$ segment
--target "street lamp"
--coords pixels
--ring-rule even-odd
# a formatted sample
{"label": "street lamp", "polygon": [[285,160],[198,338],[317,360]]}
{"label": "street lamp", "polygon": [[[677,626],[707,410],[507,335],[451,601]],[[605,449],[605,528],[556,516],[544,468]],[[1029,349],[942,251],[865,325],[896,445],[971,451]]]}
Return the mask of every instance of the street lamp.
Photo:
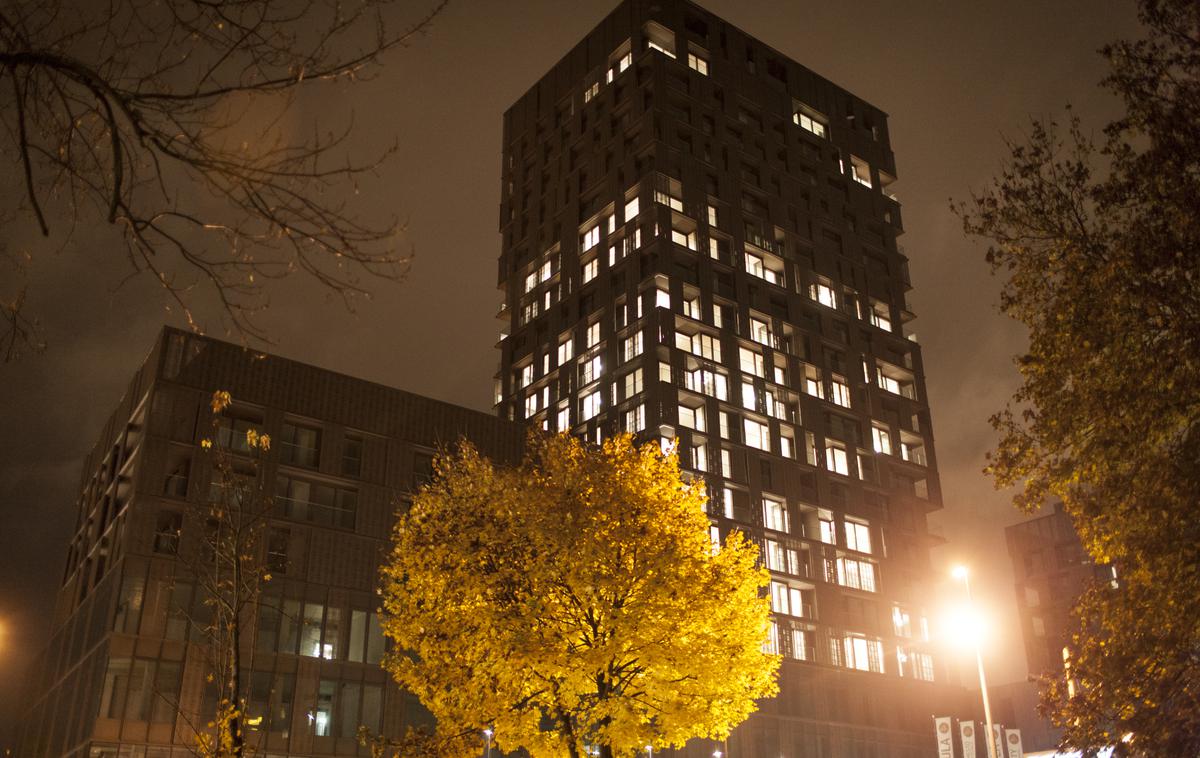
{"label": "street lamp", "polygon": [[491,755],[492,739],[494,732],[490,727],[484,729],[483,733],[486,741],[486,758],[490,758]]}
{"label": "street lamp", "polygon": [[[985,673],[978,630],[976,630],[973,639],[976,655],[986,726],[986,740],[989,758],[998,758],[993,730],[993,725]],[[952,576],[963,583],[967,598],[968,606],[973,606],[969,580],[969,569],[963,565],[957,565],[952,570]]]}

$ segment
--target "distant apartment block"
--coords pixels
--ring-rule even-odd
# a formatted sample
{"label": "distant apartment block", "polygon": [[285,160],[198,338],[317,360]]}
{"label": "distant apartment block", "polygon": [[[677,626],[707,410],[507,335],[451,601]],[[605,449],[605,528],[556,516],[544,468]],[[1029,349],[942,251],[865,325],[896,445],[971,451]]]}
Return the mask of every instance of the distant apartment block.
{"label": "distant apartment block", "polygon": [[1006,539],[1016,581],[1015,588],[1029,670],[1033,676],[1063,671],[1063,648],[1069,643],[1072,630],[1070,613],[1077,599],[1093,580],[1115,581],[1114,567],[1095,564],[1082,546],[1070,518],[1060,503],[1056,503],[1051,513],[1005,528]]}

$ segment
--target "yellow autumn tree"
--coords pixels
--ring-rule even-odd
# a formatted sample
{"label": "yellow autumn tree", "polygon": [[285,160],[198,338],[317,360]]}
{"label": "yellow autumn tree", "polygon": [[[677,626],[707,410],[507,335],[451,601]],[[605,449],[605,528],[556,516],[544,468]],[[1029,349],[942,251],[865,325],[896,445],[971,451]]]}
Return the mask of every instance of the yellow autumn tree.
{"label": "yellow autumn tree", "polygon": [[[435,462],[436,476],[395,526],[391,556],[382,569],[384,631],[397,645],[384,664],[398,683],[413,692],[436,717],[440,734],[477,736],[490,727],[499,751],[527,750],[532,757],[632,756],[647,746],[679,746],[692,737],[722,738],[756,709],[755,699],[775,695],[778,658],[762,650],[768,634],[769,606],[761,591],[769,577],[756,563],[757,548],[734,532],[717,551],[709,539],[704,483],[684,481],[674,455],[664,455],[656,443],[637,447],[630,436],[613,437],[597,449],[566,435],[530,437],[528,456],[518,467],[497,467],[465,442],[456,455],[444,455]],[[463,749],[462,755],[478,754],[478,741]]]}

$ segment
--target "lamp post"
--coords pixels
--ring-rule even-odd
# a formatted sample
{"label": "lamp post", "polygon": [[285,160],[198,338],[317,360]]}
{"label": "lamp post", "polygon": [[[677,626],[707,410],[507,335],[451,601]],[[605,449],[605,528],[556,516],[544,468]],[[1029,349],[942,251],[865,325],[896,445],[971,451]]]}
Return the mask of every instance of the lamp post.
{"label": "lamp post", "polygon": [[486,758],[490,758],[491,755],[492,739],[494,732],[490,727],[484,730],[483,732],[486,742]]}
{"label": "lamp post", "polygon": [[[997,753],[993,728],[993,724],[980,642],[977,635],[974,641],[986,726],[986,742],[988,749],[988,758],[1001,758]],[[952,572],[954,578],[962,581],[965,589],[968,605],[973,607],[973,602],[970,589],[969,578],[969,572],[966,566],[955,566]]]}

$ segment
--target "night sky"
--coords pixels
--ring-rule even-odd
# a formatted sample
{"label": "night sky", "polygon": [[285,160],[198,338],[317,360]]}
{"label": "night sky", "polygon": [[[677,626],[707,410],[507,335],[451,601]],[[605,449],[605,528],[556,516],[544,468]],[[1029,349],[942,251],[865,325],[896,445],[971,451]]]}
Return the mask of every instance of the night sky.
{"label": "night sky", "polygon": [[[1096,51],[1107,40],[1138,33],[1132,0],[1025,0],[811,3],[758,0],[706,0],[708,9],[888,113],[906,231],[901,240],[911,261],[913,328],[923,348],[946,511],[934,516],[950,542],[933,558],[939,567],[963,557],[975,567],[977,597],[993,609],[999,632],[988,648],[988,670],[995,683],[1024,679],[1025,666],[1002,527],[1022,519],[980,471],[994,436],[986,421],[1017,386],[1011,357],[1022,350],[1022,332],[996,311],[999,283],[991,277],[980,245],[964,238],[947,202],[984,185],[1004,155],[1002,136],[1019,137],[1033,115],[1059,115],[1067,102],[1096,130],[1118,105],[1096,85],[1106,70]],[[352,314],[300,279],[274,287],[266,324],[275,342],[266,349],[287,357],[473,408],[490,410],[500,296],[495,287],[502,113],[614,7],[616,0],[454,1],[427,37],[389,58],[384,73],[323,106],[353,108],[362,146],[400,145],[399,153],[356,198],[370,212],[393,211],[407,222],[416,260],[407,282],[375,285],[375,297]],[[0,750],[19,713],[17,679],[48,631],[49,612],[64,562],[81,462],[163,323],[179,323],[149,278],[116,285],[128,273],[122,249],[106,229],[88,229],[72,248],[35,259],[29,296],[43,320],[49,350],[0,369],[0,658]],[[15,249],[28,237],[10,224],[0,234]]]}

